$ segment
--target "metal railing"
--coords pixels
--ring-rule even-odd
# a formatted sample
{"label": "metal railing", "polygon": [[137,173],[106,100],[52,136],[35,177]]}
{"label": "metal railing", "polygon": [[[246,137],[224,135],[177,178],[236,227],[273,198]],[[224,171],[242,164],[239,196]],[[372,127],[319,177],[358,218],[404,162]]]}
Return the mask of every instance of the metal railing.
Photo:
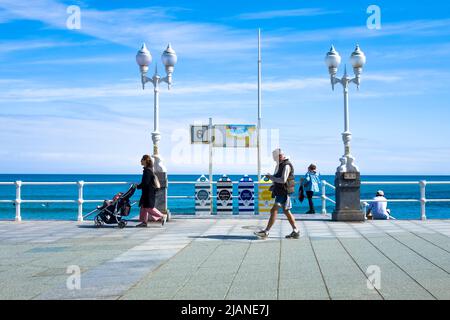
{"label": "metal railing", "polygon": [[[67,182],[32,182],[17,181],[13,182],[0,182],[0,185],[15,185],[16,189],[16,198],[13,200],[0,200],[0,203],[13,203],[15,206],[15,221],[22,221],[21,211],[22,212],[21,204],[26,203],[75,203],[78,207],[77,221],[81,222],[84,220],[83,211],[83,205],[86,203],[102,203],[105,199],[84,199],[84,186],[89,185],[125,185],[133,183],[131,182],[89,182],[85,181]],[[26,185],[56,185],[60,186],[65,185],[76,185],[78,188],[78,199],[74,200],[56,199],[37,199],[33,200],[29,199],[23,199],[21,193],[22,187]],[[326,196],[326,186],[331,186],[333,189],[334,187],[323,179],[322,190],[322,195],[319,197],[312,197],[315,199],[322,198],[322,213],[327,214],[326,207],[327,201],[334,203],[334,201]],[[187,184],[195,185],[199,182],[196,181],[168,181],[168,185]],[[195,199],[194,195],[169,196],[168,194],[167,198],[172,199]],[[211,182],[207,182],[210,186],[210,188],[218,182],[216,180]],[[233,185],[240,183],[238,181],[232,181]],[[259,184],[259,181],[254,181],[255,185]],[[232,196],[232,198],[238,198],[238,196]]]}
{"label": "metal railing", "polygon": [[421,212],[421,220],[427,220],[426,211],[426,202],[450,202],[450,199],[427,199],[426,194],[426,185],[450,185],[450,181],[431,181],[421,180],[419,181],[364,181],[361,182],[362,185],[419,185],[420,191],[420,199],[396,199],[380,200],[376,200],[362,199],[361,202],[364,207],[365,211],[367,207],[369,202],[420,202]]}
{"label": "metal railing", "polygon": [[[83,221],[83,203],[102,203],[105,199],[84,199],[84,186],[89,185],[126,185],[133,182],[89,182],[85,181],[67,182],[30,182],[17,181],[13,182],[0,182],[0,186],[5,185],[15,185],[16,191],[16,198],[13,200],[0,200],[0,203],[13,203],[15,206],[15,221],[22,221],[21,212],[21,203],[76,203],[78,206],[78,212],[77,221]],[[60,199],[56,200],[38,199],[40,200],[22,199],[21,188],[26,185],[76,185],[78,188],[78,199],[74,200],[64,200]],[[450,202],[450,199],[426,199],[426,185],[450,185],[450,181],[428,181],[422,180],[420,181],[362,181],[361,185],[419,185],[420,189],[420,199],[389,199],[388,202],[420,202],[421,208],[421,219],[426,220],[426,202]],[[322,210],[322,214],[327,214],[327,202],[336,203],[334,200],[327,196],[327,187],[335,191],[335,186],[329,183],[325,180],[321,180],[321,195],[314,199],[321,199]],[[195,185],[198,181],[168,181],[168,185],[187,184]],[[195,199],[194,195],[169,196],[168,194],[167,198],[178,199]],[[361,206],[365,209],[369,203],[377,200],[369,199],[361,199]],[[207,182],[211,187],[218,182],[217,181]],[[238,184],[238,181],[233,181],[232,184]],[[256,180],[255,185],[260,184]],[[234,198],[238,198],[238,196],[231,196]]]}

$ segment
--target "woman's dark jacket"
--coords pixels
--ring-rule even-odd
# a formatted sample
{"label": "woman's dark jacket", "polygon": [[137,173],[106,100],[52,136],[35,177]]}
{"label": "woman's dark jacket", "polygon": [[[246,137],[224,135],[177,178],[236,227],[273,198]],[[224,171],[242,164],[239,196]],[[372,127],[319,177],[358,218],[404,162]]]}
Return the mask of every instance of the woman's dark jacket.
{"label": "woman's dark jacket", "polygon": [[142,194],[140,199],[139,204],[140,207],[149,208],[154,208],[155,206],[155,198],[156,190],[154,186],[154,175],[153,171],[149,168],[144,168],[141,182],[137,187],[138,189],[142,189]]}

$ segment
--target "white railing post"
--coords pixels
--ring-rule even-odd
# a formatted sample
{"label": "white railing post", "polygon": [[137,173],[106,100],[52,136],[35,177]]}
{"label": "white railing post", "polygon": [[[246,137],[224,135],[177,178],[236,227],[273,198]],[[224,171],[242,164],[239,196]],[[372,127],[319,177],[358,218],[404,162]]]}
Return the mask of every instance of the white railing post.
{"label": "white railing post", "polygon": [[421,218],[422,220],[426,220],[426,201],[427,203],[426,194],[426,184],[427,184],[426,180],[422,180],[419,182],[420,188],[420,193],[421,211]]}
{"label": "white railing post", "polygon": [[78,188],[78,219],[77,217],[78,222],[83,222],[83,205],[84,201],[83,196],[83,191],[84,181],[79,181],[77,182]]}
{"label": "white railing post", "polygon": [[21,196],[21,191],[22,181],[17,181],[15,182],[16,188],[16,193],[15,208],[16,212],[15,221],[18,222],[22,221],[21,214],[21,201],[22,203]]}
{"label": "white railing post", "polygon": [[326,181],[324,180],[322,180],[322,193],[321,197],[322,201],[322,214],[327,214],[326,205]]}
{"label": "white railing post", "polygon": [[366,202],[362,202],[364,216],[366,220],[367,218],[367,207],[370,205]]}

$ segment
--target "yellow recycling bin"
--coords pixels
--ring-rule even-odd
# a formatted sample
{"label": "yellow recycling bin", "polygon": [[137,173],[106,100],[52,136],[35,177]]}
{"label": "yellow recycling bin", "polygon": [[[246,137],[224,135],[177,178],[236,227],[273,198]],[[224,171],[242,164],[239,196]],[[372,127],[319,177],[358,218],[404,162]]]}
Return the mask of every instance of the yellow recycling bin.
{"label": "yellow recycling bin", "polygon": [[272,186],[272,181],[264,175],[259,182],[258,191],[258,210],[260,215],[263,214],[268,214],[270,213],[270,209],[273,207],[275,198],[272,198],[272,192],[268,189]]}

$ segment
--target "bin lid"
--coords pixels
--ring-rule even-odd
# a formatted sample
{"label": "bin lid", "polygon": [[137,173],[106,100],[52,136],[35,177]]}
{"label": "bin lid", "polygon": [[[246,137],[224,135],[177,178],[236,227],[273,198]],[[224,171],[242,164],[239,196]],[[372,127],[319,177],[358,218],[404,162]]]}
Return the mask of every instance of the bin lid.
{"label": "bin lid", "polygon": [[268,177],[264,175],[259,182],[262,183],[272,183],[272,182]]}
{"label": "bin lid", "polygon": [[217,181],[220,182],[231,182],[231,179],[225,174]]}
{"label": "bin lid", "polygon": [[208,178],[204,175],[201,176],[195,181],[200,182],[209,182]]}
{"label": "bin lid", "polygon": [[247,175],[244,175],[240,180],[240,182],[253,182],[253,179]]}

